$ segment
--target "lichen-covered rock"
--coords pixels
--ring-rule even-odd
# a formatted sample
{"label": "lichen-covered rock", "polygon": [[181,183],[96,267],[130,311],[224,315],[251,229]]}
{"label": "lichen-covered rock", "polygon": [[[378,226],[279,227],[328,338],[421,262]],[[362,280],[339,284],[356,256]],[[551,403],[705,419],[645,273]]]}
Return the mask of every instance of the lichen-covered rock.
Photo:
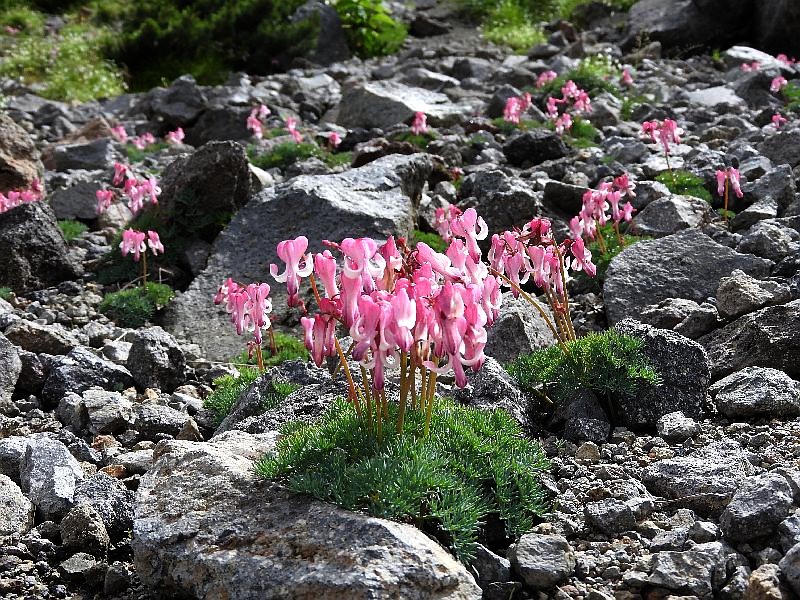
{"label": "lichen-covered rock", "polygon": [[709,391],[719,412],[730,418],[750,418],[754,417],[789,418],[800,415],[800,384],[782,371],[766,367],[747,367],[725,377],[711,386]]}
{"label": "lichen-covered rock", "polygon": [[43,169],[39,153],[33,140],[26,131],[11,119],[4,110],[0,116],[0,191],[29,189],[35,179],[40,179]]}
{"label": "lichen-covered rock", "polygon": [[156,388],[166,392],[172,392],[186,380],[186,361],[183,351],[173,336],[157,326],[135,331],[129,338],[131,345],[127,362],[127,366],[136,383],[142,388]]}
{"label": "lichen-covered rock", "polygon": [[522,536],[516,544],[509,548],[508,555],[513,568],[522,578],[526,584],[537,590],[544,591],[548,590],[567,579],[574,571],[576,564],[575,555],[568,541],[562,536],[529,533]]}

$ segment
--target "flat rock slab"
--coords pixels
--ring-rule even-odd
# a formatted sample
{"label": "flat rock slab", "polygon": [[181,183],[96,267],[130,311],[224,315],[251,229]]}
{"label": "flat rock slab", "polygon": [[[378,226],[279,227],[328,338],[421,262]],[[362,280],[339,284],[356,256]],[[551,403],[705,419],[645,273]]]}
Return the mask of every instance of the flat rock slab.
{"label": "flat rock slab", "polygon": [[229,600],[263,600],[283,598],[365,599],[378,598],[478,600],[482,592],[466,569],[432,540],[410,525],[399,524],[354,513],[305,497],[293,495],[282,488],[260,480],[252,473],[252,459],[274,447],[275,433],[255,436],[232,431],[209,443],[167,441],[159,444],[154,454],[156,463],[142,479],[136,499],[133,545],[137,574],[160,598],[225,598]]}
{"label": "flat rock slab", "polygon": [[658,239],[641,241],[630,246],[613,259],[608,269],[604,290],[604,295],[608,320],[611,325],[627,317],[635,318],[645,308],[668,298],[684,298],[700,303],[715,295],[720,280],[738,269],[758,278],[768,275],[772,261],[745,254],[741,254],[716,242],[698,230],[690,229]]}
{"label": "flat rock slab", "polygon": [[433,167],[429,155],[416,154],[408,156],[392,155],[340,174],[296,177],[284,185],[255,196],[240,210],[214,243],[206,267],[187,289],[167,308],[166,328],[178,338],[199,345],[203,356],[213,360],[229,360],[243,351],[246,338],[237,336],[224,308],[213,305],[213,296],[228,276],[242,283],[260,281],[270,283],[273,302],[273,319],[279,322],[286,311],[286,285],[276,283],[269,273],[270,262],[285,269],[276,252],[278,242],[304,235],[309,239],[309,252],[321,252],[323,240],[340,241],[347,237],[372,237],[383,240],[390,235],[407,235],[412,229],[419,196]]}

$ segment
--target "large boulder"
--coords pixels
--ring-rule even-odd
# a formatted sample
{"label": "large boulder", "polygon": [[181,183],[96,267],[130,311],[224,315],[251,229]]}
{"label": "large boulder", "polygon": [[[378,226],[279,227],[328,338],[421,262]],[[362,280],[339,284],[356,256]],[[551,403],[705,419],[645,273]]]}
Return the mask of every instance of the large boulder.
{"label": "large boulder", "polygon": [[569,149],[560,137],[555,132],[544,129],[532,129],[512,138],[503,145],[503,152],[509,163],[515,166],[531,166],[540,164],[548,160],[563,158],[569,154]]}
{"label": "large boulder", "polygon": [[753,3],[755,12],[755,39],[759,48],[774,53],[800,54],[800,43],[796,34],[800,24],[800,4],[792,0],[760,0]]}
{"label": "large boulder", "polygon": [[781,371],[773,368],[752,366],[733,373],[713,384],[709,390],[719,412],[729,418],[744,418],[761,417],[785,419],[800,415],[800,384]]}
{"label": "large boulder", "polygon": [[548,590],[567,579],[574,571],[576,564],[575,554],[567,540],[562,536],[530,533],[522,536],[517,543],[509,549],[508,556],[513,568],[529,586],[536,590]]}
{"label": "large boulder", "polygon": [[51,209],[46,203],[35,202],[21,205],[0,215],[0,287],[9,287],[16,292],[20,293],[55,285],[65,280],[76,279],[81,268],[69,257],[67,246]]}
{"label": "large boulder", "polygon": [[800,363],[797,359],[800,354],[800,299],[786,304],[768,307],[746,315],[707,335],[699,338],[698,342],[706,349],[712,366],[712,378],[717,379],[749,366],[758,366],[769,367],[781,370],[794,379],[800,379]]}
{"label": "large boulder", "polygon": [[681,230],[697,227],[712,220],[713,213],[708,202],[692,196],[672,195],[668,197],[658,199],[648,204],[634,219],[633,223],[637,234],[649,236],[659,237],[675,233]]}
{"label": "large boulder", "polygon": [[186,380],[186,362],[184,354],[174,337],[158,326],[135,331],[130,338],[131,346],[127,362],[127,366],[138,386],[142,388],[156,388],[166,392],[172,392]]}
{"label": "large boulder", "polygon": [[0,539],[11,535],[23,535],[29,531],[34,522],[34,508],[31,502],[25,497],[17,484],[6,475],[0,474]]}
{"label": "large boulder", "polygon": [[256,195],[235,217],[215,241],[206,267],[185,292],[168,307],[165,319],[167,329],[180,339],[199,345],[205,357],[226,361],[242,352],[244,341],[235,332],[224,309],[213,305],[213,296],[228,276],[240,282],[269,281],[272,288],[273,316],[279,323],[286,313],[284,287],[274,282],[268,275],[269,263],[283,264],[275,253],[278,242],[302,235],[309,239],[309,251],[322,251],[322,240],[339,241],[347,237],[370,236],[384,239],[390,235],[407,235],[413,227],[414,216],[423,187],[434,166],[428,155],[416,154],[408,156],[394,155],[382,158],[363,167],[334,175],[300,176],[275,189]]}
{"label": "large boulder", "polygon": [[755,277],[767,276],[772,265],[771,261],[740,253],[718,243],[698,230],[691,229],[658,239],[641,241],[630,246],[613,259],[608,269],[604,289],[606,312],[611,325],[627,317],[636,317],[644,308],[669,298],[684,298],[700,303],[715,295],[720,280],[737,268]]}
{"label": "large boulder", "polygon": [[732,500],[723,512],[720,519],[720,527],[725,537],[732,542],[745,542],[766,536],[774,532],[776,528],[790,513],[793,506],[793,494],[792,487],[786,477],[778,473],[767,473],[759,476],[748,478],[737,491]]}
{"label": "large boulder", "polygon": [[337,121],[338,124],[349,129],[362,128],[369,129],[374,128],[387,129],[394,125],[406,122],[413,118],[416,112],[422,112],[426,114],[431,125],[457,122],[462,115],[470,112],[469,107],[462,107],[452,104],[446,95],[421,88],[410,87],[393,81],[377,81],[350,86],[343,89]]}
{"label": "large boulder", "polygon": [[500,170],[476,171],[463,178],[459,194],[459,206],[463,208],[473,207],[488,225],[490,235],[521,226],[541,213],[541,193],[534,192],[528,183],[520,179],[510,177]]}
{"label": "large boulder", "polygon": [[41,394],[42,400],[53,405],[58,404],[60,400],[70,392],[79,394],[93,387],[98,387],[108,390],[122,390],[135,385],[134,380],[127,369],[97,356],[87,349],[82,347],[77,347],[64,356],[58,357],[52,361],[51,369],[45,381]]}
{"label": "large boulder", "polygon": [[171,129],[178,127],[185,127],[193,123],[205,108],[207,100],[205,95],[191,75],[184,75],[175,80],[168,88],[157,87],[149,91],[140,104],[139,109],[147,115],[162,128]]}
{"label": "large boulder", "polygon": [[342,598],[479,599],[482,592],[466,569],[432,540],[411,525],[394,523],[343,510],[330,504],[295,495],[278,486],[259,481],[252,469],[252,460],[275,446],[276,434],[252,436],[239,432],[230,432],[210,443],[161,442],[154,453],[155,463],[141,481],[136,497],[136,511],[132,544],[138,577],[159,597],[234,598],[239,600],[294,597]]}
{"label": "large boulder", "polygon": [[46,161],[48,168],[58,171],[79,170],[105,170],[111,168],[117,155],[115,151],[114,142],[108,138],[81,142],[58,145],[52,148],[52,152]]}
{"label": "large boulder", "polygon": [[30,188],[35,179],[40,179],[44,170],[34,142],[25,130],[17,124],[3,111],[0,115],[0,192],[6,192],[10,190],[20,190]]}
{"label": "large boulder", "polygon": [[351,56],[341,19],[337,11],[332,7],[319,0],[309,0],[299,7],[292,17],[292,23],[310,19],[315,19],[318,24],[317,38],[313,48],[304,56],[309,60],[318,64],[327,65],[337,62],[348,60]]}

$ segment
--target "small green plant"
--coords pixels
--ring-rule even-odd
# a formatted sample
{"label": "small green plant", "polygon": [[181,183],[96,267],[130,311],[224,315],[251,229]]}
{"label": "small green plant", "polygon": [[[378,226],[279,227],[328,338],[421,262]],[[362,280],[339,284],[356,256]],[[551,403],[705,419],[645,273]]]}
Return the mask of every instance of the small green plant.
{"label": "small green plant", "polygon": [[[272,334],[276,350],[275,354],[266,353],[263,357],[263,363],[265,367],[270,367],[279,365],[289,360],[299,359],[305,361],[309,360],[309,353],[302,341],[290,335],[278,331],[272,330]],[[257,365],[257,360],[253,357],[249,356],[248,352],[243,352],[236,360],[237,364]]]}
{"label": "small green plant", "polygon": [[557,403],[565,400],[576,391],[586,388],[594,392],[604,405],[612,423],[617,423],[616,398],[634,395],[641,385],[659,385],[662,381],[642,352],[643,340],[611,330],[599,333],[592,333],[566,343],[566,347],[557,345],[542,349],[531,354],[520,356],[506,366],[507,370],[523,390],[533,393],[552,402]]}
{"label": "small green plant", "polygon": [[133,328],[140,327],[152,319],[155,313],[168,304],[174,295],[172,289],[166,285],[147,281],[145,285],[106,294],[99,307],[100,312],[106,315],[121,326]]}
{"label": "small green plant", "polygon": [[296,143],[292,141],[278,144],[265,153],[259,155],[257,147],[251,146],[248,151],[251,163],[255,166],[263,169],[276,168],[284,169],[298,161],[305,160],[312,157],[318,158],[331,168],[350,163],[352,159],[352,154],[347,152],[337,153],[331,153],[314,143],[306,142]]}
{"label": "small green plant", "polygon": [[796,111],[800,110],[800,85],[794,82],[789,82],[781,91],[782,94],[787,102],[785,109],[788,111]]}
{"label": "small green plant", "polygon": [[497,4],[496,8],[489,13],[482,28],[482,34],[490,42],[511,47],[515,51],[523,52],[538,44],[546,42],[546,37],[541,28],[531,20],[530,16],[516,0],[503,0]]}
{"label": "small green plant", "polygon": [[403,25],[391,17],[380,0],[336,0],[334,6],[341,19],[351,51],[363,58],[387,55],[397,52],[405,40],[407,32]]}
{"label": "small green plant", "polygon": [[620,118],[626,121],[630,120],[634,111],[647,99],[644,96],[636,94],[627,94],[622,99],[622,105],[620,111]]}
{"label": "small green plant", "polygon": [[[582,6],[590,3],[594,0],[560,0],[559,13],[559,17],[569,20],[574,20],[575,16],[575,11]],[[603,3],[619,11],[628,11],[637,0],[602,0]]]}
{"label": "small green plant", "polygon": [[618,236],[610,223],[599,228],[604,243],[602,245],[598,236],[588,243],[588,248],[592,254],[592,258],[597,268],[596,276],[592,278],[582,272],[576,273],[576,280],[596,291],[601,292],[607,269],[613,259],[626,248],[635,243],[649,238],[645,236],[639,236],[621,231]]}
{"label": "small green plant", "polygon": [[[503,117],[499,117],[492,120],[492,124],[502,133],[507,135],[517,130],[528,131],[526,130],[541,128],[546,126],[538,121],[527,119],[520,119],[519,124],[507,121]],[[473,138],[477,136],[483,137],[480,133],[473,135]]]}
{"label": "small green plant", "polygon": [[[450,401],[439,400],[434,403],[429,436],[424,436],[426,412],[413,408],[407,413],[401,434],[388,427],[381,442],[370,435],[351,404],[340,400],[313,423],[293,422],[283,427],[276,452],[266,456],[256,464],[256,471],[267,479],[280,481],[296,492],[307,494],[350,510],[362,510],[373,516],[411,523],[435,537],[466,564],[473,560],[475,544],[479,541],[482,525],[491,514],[503,519],[508,537],[514,539],[530,529],[545,509],[545,496],[539,480],[548,463],[540,446],[525,437],[519,425],[503,410],[486,411],[457,405]],[[393,420],[398,407],[393,402],[388,408]]]}
{"label": "small green plant", "polygon": [[140,149],[131,144],[127,144],[125,147],[125,152],[128,158],[129,163],[139,163],[149,156],[156,154],[162,150],[169,147],[169,144],[162,142],[158,142],[152,144],[143,149]]}
{"label": "small green plant", "polygon": [[441,236],[435,233],[424,232],[419,230],[413,230],[413,231],[410,237],[410,245],[415,248],[417,243],[422,242],[426,244],[435,251],[443,254],[446,252],[448,245],[441,237]]}
{"label": "small green plant", "polygon": [[600,92],[605,91],[617,96],[622,94],[616,83],[620,75],[620,68],[612,58],[604,54],[595,54],[581,60],[577,66],[549,82],[538,91],[545,96],[558,93],[566,82],[570,80],[593,97]]}
{"label": "small green plant", "polygon": [[238,376],[226,375],[213,380],[214,391],[203,400],[203,406],[214,414],[215,427],[219,425],[229,414],[242,392],[254,381],[259,377],[259,372],[256,368],[240,367]]}
{"label": "small green plant", "polygon": [[703,180],[690,172],[683,170],[676,170],[672,172],[664,172],[655,177],[655,180],[663,184],[674,194],[693,196],[705,200],[710,204],[713,200],[711,193],[705,188]]}
{"label": "small green plant", "polygon": [[431,141],[435,140],[438,137],[435,132],[428,132],[421,134],[415,134],[409,131],[405,131],[398,134],[393,137],[394,140],[402,142],[407,142],[421,149],[425,149]]}
{"label": "small green plant", "polygon": [[0,287],[0,299],[8,301],[11,297],[13,293],[12,289],[8,287]]}
{"label": "small green plant", "polygon": [[[575,117],[569,132],[564,134],[564,140],[571,146],[575,148],[586,148],[596,146],[596,142],[599,137],[599,132],[591,123],[578,117]],[[552,130],[555,127],[553,122],[548,122],[547,127]]]}
{"label": "small green plant", "polygon": [[87,225],[78,221],[72,220],[59,220],[57,223],[66,241],[69,242],[75,239],[88,230]]}

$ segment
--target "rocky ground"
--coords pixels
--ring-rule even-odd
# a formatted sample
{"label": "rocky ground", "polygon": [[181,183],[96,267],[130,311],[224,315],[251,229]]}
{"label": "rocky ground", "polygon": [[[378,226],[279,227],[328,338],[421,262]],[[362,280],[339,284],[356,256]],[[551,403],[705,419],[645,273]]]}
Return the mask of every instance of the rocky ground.
{"label": "rocky ground", "polygon": [[[661,57],[671,38],[630,47],[623,18],[599,10],[580,33],[565,23],[553,28],[549,42],[520,57],[481,42],[475,30],[452,25],[447,8],[429,1],[407,15],[419,32],[396,57],[304,67],[269,77],[232,76],[225,86],[201,87],[185,76],[168,87],[72,107],[12,87],[0,122],[0,189],[24,188],[43,172],[47,200],[0,213],[0,285],[15,292],[0,303],[0,597],[7,598],[503,598],[661,598],[780,599],[800,595],[800,215],[800,125],[769,86],[774,77],[800,78],[800,69],[746,46],[682,59]],[[233,370],[227,362],[244,349],[223,312],[210,301],[223,279],[266,280],[277,242],[303,233],[313,244],[356,234],[378,236],[433,229],[433,210],[448,203],[475,207],[494,233],[544,215],[564,234],[586,188],[624,171],[637,181],[635,229],[649,236],[613,259],[602,288],[573,283],[573,318],[580,333],[613,327],[640,338],[665,383],[630,400],[620,423],[610,423],[593,398],[579,398],[555,415],[542,415],[499,366],[519,354],[554,342],[539,320],[509,298],[486,346],[491,359],[456,398],[465,403],[506,408],[541,440],[553,465],[545,483],[553,498],[551,514],[501,556],[484,547],[470,571],[420,531],[291,495],[254,477],[251,460],[274,447],[277,426],[295,416],[316,414],[344,388],[324,370],[295,362],[280,367],[281,377],[302,386],[280,407],[263,415],[246,392],[220,429],[202,404],[214,379]],[[118,231],[132,216],[122,203],[97,217],[95,191],[107,185],[126,150],[109,129],[118,123],[139,134],[185,128],[185,143],[150,151],[136,167],[160,178],[164,211],[190,199],[197,215],[236,214],[218,236],[196,234],[158,275],[181,291],[151,327],[120,328],[97,310],[106,290],[97,277]],[[505,132],[497,123],[507,98],[532,88],[543,71],[567,72],[587,57],[602,55],[633,72],[632,109],[611,92],[596,93],[588,120],[600,131],[597,143],[577,148],[546,129]],[[265,171],[248,165],[246,118],[261,103],[270,107],[276,129],[287,115],[300,119],[302,135],[323,143],[332,130],[342,135],[341,151],[353,151],[352,166],[331,167],[314,157]],[[671,167],[693,172],[713,191],[715,170],[737,159],[744,193],[729,224],[704,200],[672,193],[654,177],[668,168],[658,147],[638,137],[642,121],[673,117],[686,132],[671,159]],[[424,111],[436,136],[422,152],[401,140],[415,111]],[[55,219],[78,219],[90,227],[66,244]],[[544,121],[544,98],[537,98],[527,116]],[[291,329],[297,317],[277,309],[277,325]],[[266,138],[257,143],[263,153],[289,137]],[[789,119],[777,130],[770,119],[779,110]],[[458,187],[450,181],[453,166],[465,173]],[[755,61],[761,69],[746,73],[739,65]],[[275,307],[285,305],[275,285]]]}

